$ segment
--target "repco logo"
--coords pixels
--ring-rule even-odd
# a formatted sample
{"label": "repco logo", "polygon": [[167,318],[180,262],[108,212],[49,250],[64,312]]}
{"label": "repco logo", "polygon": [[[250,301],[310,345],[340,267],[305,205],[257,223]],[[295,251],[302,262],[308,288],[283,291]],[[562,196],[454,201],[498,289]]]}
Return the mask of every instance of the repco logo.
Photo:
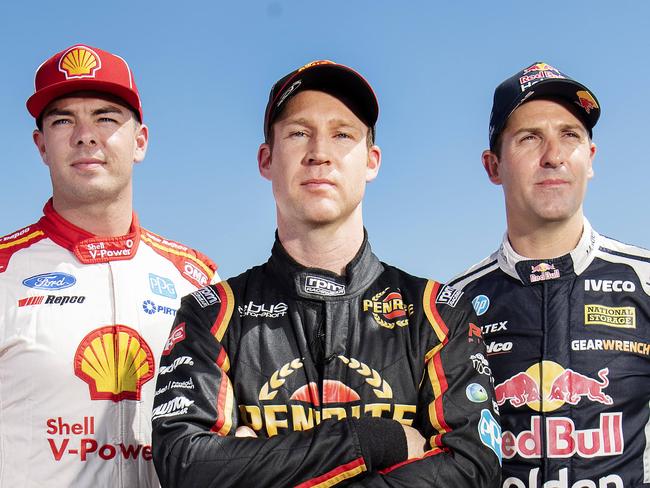
{"label": "repco logo", "polygon": [[503,343],[495,342],[486,345],[488,355],[493,354],[507,353],[511,351],[513,346],[513,342],[501,342]]}
{"label": "repco logo", "polygon": [[589,279],[584,282],[584,291],[607,292],[634,292],[636,288],[634,283],[630,281],[614,280],[593,280]]}
{"label": "repco logo", "polygon": [[322,277],[312,276],[307,276],[304,287],[305,292],[325,296],[338,296],[345,295],[345,286],[331,280]]}

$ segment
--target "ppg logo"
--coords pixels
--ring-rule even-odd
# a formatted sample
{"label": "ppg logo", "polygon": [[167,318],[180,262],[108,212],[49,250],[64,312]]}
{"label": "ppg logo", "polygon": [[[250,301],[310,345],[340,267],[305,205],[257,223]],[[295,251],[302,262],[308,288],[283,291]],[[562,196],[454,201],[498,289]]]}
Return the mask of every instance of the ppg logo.
{"label": "ppg logo", "polygon": [[500,466],[502,463],[502,451],[501,446],[502,442],[501,435],[501,428],[488,409],[483,409],[481,412],[481,418],[479,422],[478,431],[482,443],[492,450],[498,458]]}
{"label": "ppg logo", "polygon": [[479,316],[485,313],[488,309],[490,305],[490,301],[488,297],[484,295],[478,295],[472,300],[472,304],[474,308],[477,315]]}
{"label": "ppg logo", "polygon": [[173,299],[177,298],[177,294],[173,280],[150,273],[149,272],[149,282],[151,291],[157,295]]}

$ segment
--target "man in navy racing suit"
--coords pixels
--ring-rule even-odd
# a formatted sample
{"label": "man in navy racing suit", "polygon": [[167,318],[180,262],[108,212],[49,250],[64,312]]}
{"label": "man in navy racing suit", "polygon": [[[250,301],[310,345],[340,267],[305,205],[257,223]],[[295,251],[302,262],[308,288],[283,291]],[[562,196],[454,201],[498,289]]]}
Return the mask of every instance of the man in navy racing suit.
{"label": "man in navy racing suit", "polygon": [[590,137],[601,110],[595,95],[586,87],[547,63],[537,62],[502,83],[495,91],[490,127],[490,150],[483,152],[483,163],[491,182],[502,185],[506,203],[507,231],[499,250],[452,282],[472,298],[485,339],[503,426],[503,488],[625,488],[650,485],[650,252],[597,234],[583,214],[583,202],[596,148]]}
{"label": "man in navy racing suit", "polygon": [[366,81],[350,68],[328,61],[316,61],[286,75],[272,87],[265,118],[265,140],[258,152],[259,172],[272,183],[277,210],[277,234],[270,261],[233,278],[185,297],[171,332],[169,353],[162,357],[153,412],[154,459],[163,487],[217,486],[307,487],[311,486],[496,487],[499,482],[500,429],[495,418],[491,377],[484,371],[485,349],[471,306],[459,292],[434,281],[417,278],[379,261],[371,250],[362,222],[361,203],[366,183],[376,178],[382,158],[374,141],[374,127],[379,112],[375,95]]}

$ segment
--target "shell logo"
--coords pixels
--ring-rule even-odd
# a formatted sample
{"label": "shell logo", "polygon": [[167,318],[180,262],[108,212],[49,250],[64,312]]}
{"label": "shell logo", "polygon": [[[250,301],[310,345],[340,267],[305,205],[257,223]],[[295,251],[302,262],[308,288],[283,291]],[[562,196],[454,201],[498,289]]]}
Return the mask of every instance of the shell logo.
{"label": "shell logo", "polygon": [[142,386],[154,377],[154,361],[151,349],[138,332],[124,325],[114,325],[96,329],[85,336],[77,348],[74,358],[74,368],[76,376],[88,384],[91,400],[110,400],[117,402],[124,400],[140,400]]}
{"label": "shell logo", "polygon": [[94,77],[96,71],[101,68],[101,61],[99,57],[94,51],[87,47],[83,46],[75,46],[67,51],[61,58],[59,62],[59,71],[63,72],[67,79],[75,78]]}

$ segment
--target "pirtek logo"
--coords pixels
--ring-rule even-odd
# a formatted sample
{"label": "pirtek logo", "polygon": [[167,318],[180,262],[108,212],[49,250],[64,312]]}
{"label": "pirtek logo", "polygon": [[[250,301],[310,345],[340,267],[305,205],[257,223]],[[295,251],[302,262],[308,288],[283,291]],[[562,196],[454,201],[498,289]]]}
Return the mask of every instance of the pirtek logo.
{"label": "pirtek logo", "polygon": [[22,307],[42,304],[46,305],[50,304],[62,306],[68,304],[80,304],[84,303],[86,296],[62,296],[48,295],[46,296],[34,296],[18,300],[18,306]]}
{"label": "pirtek logo", "polygon": [[328,279],[322,277],[312,276],[307,276],[304,287],[305,292],[325,296],[338,296],[345,295],[345,286]]}

